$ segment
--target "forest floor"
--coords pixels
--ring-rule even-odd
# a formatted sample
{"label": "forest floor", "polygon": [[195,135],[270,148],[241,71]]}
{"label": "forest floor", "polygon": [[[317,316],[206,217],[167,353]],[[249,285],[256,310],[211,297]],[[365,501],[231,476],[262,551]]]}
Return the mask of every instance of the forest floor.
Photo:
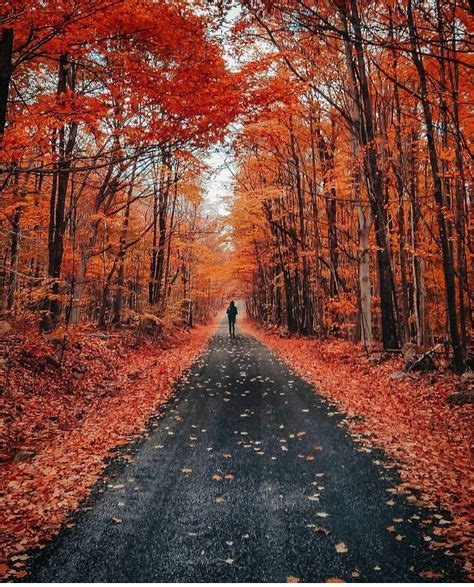
{"label": "forest floor", "polygon": [[179,385],[160,419],[154,419],[140,442],[124,447],[125,462],[111,462],[103,483],[96,486],[88,502],[54,541],[32,560],[30,580],[37,582],[106,581],[207,582],[320,581],[396,581],[463,580],[463,570],[440,549],[432,549],[429,542],[450,518],[444,511],[428,509],[398,492],[399,475],[379,450],[364,451],[347,433],[344,415],[280,360],[278,356],[245,332],[230,340],[224,322],[206,349]]}
{"label": "forest floor", "polygon": [[29,549],[42,545],[58,532],[70,513],[77,509],[105,468],[107,457],[113,456],[114,447],[127,442],[143,432],[146,422],[172,394],[174,383],[206,345],[215,325],[201,326],[191,330],[169,330],[158,338],[126,330],[107,333],[90,328],[70,329],[63,349],[64,337],[44,337],[28,324],[18,324],[2,339],[9,351],[1,374],[0,415],[0,499],[2,506],[0,529],[0,578],[19,579],[25,576]]}
{"label": "forest floor", "polygon": [[[245,334],[230,342],[222,328],[197,363],[193,361],[204,348],[216,325],[171,333],[157,341],[128,332],[111,336],[95,331],[70,333],[60,365],[61,345],[29,331],[14,333],[18,343],[11,358],[0,410],[7,425],[2,432],[0,487],[2,511],[0,574],[8,580],[26,578],[33,559],[33,578],[41,580],[324,580],[338,578],[349,580],[420,580],[461,578],[457,555],[469,555],[472,536],[468,524],[469,437],[471,426],[469,406],[450,407],[446,401],[455,384],[454,376],[411,374],[399,378],[401,366],[397,357],[373,366],[355,346],[342,342],[282,337],[246,323],[245,329],[266,345],[262,346]],[[41,547],[61,530],[61,536],[37,556],[30,549]],[[185,369],[193,364],[188,375],[183,376],[172,401],[174,385]],[[286,361],[290,369],[276,361],[269,348]],[[126,548],[127,556],[118,564],[116,553]],[[472,567],[463,560],[464,570],[472,574]]]}

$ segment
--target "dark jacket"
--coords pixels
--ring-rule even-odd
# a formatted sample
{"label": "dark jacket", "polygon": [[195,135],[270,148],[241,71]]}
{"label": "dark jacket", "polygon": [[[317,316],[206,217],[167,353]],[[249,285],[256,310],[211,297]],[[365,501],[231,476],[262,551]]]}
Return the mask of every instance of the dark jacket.
{"label": "dark jacket", "polygon": [[238,314],[237,308],[234,304],[234,306],[229,306],[227,309],[227,313],[229,320],[235,321],[236,317],[237,313]]}

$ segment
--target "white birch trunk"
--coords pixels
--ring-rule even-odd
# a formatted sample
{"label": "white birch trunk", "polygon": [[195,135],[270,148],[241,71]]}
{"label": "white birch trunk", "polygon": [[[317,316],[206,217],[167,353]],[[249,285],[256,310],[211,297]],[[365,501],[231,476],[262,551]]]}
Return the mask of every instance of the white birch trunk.
{"label": "white birch trunk", "polygon": [[371,348],[373,344],[372,329],[371,296],[370,263],[369,238],[373,220],[370,209],[364,214],[362,206],[358,205],[357,210],[359,225],[359,276],[360,298],[360,323],[361,341],[367,349]]}

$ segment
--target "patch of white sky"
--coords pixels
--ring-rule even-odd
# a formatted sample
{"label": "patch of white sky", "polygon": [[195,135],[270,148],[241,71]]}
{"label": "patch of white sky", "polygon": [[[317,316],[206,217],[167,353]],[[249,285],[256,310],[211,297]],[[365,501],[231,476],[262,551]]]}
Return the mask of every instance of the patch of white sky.
{"label": "patch of white sky", "polygon": [[[206,212],[211,215],[223,216],[228,214],[234,190],[236,167],[232,144],[235,134],[238,130],[238,123],[229,125],[224,141],[211,147],[205,156],[204,161],[208,168],[203,180],[204,202]],[[219,28],[212,36],[221,43],[223,50],[223,56],[230,71],[237,71],[241,67],[235,58],[230,37],[230,30],[239,17],[241,10],[240,6],[236,4],[227,11]]]}

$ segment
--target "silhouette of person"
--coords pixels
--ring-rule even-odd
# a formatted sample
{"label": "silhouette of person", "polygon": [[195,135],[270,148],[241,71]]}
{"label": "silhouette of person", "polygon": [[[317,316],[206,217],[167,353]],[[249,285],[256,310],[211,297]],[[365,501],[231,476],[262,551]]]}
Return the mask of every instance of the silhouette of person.
{"label": "silhouette of person", "polygon": [[230,301],[229,307],[228,307],[226,312],[228,317],[229,327],[229,333],[230,337],[235,337],[235,328],[236,316],[238,312],[236,307],[234,301]]}

